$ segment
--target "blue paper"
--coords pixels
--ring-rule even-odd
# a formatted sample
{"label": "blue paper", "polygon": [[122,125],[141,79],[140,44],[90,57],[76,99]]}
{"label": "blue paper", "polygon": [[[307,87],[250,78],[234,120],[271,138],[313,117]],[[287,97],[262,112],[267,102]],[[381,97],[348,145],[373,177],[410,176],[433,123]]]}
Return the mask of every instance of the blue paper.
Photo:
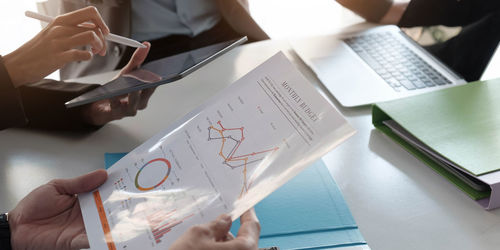
{"label": "blue paper", "polygon": [[[336,247],[360,245],[366,244],[353,218],[340,190],[322,161],[318,161],[256,205],[255,209],[261,224],[261,237],[259,243],[259,247],[277,246],[281,249],[327,249]],[[125,155],[126,153],[105,153],[106,170]],[[239,228],[239,219],[232,225],[231,232],[236,235]]]}
{"label": "blue paper", "polygon": [[[261,224],[261,238],[259,242],[259,247],[277,246],[281,249],[320,249],[344,246],[363,245],[367,243],[360,233],[340,190],[322,161],[318,161],[308,168],[256,205],[255,209]],[[236,221],[230,230],[236,236],[240,221]]]}
{"label": "blue paper", "polygon": [[105,153],[105,169],[107,169],[109,168],[115,163],[127,154],[125,153]]}
{"label": "blue paper", "polygon": [[355,229],[329,230],[320,232],[306,233],[293,234],[271,237],[264,237],[259,240],[259,247],[279,246],[280,250],[287,249],[328,249],[351,246],[362,245],[366,244],[359,230],[356,227]]}

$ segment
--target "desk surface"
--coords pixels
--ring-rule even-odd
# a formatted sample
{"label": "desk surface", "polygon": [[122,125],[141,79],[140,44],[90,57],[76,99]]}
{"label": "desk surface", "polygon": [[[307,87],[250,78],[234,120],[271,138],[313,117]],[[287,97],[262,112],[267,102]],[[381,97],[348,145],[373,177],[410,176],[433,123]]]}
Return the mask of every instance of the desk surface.
{"label": "desk surface", "polygon": [[0,212],[9,210],[32,189],[54,178],[69,178],[103,167],[104,152],[128,152],[162,129],[185,114],[280,50],[284,51],[299,69],[340,111],[358,132],[355,136],[327,155],[323,159],[343,192],[362,233],[372,249],[496,249],[500,244],[500,209],[490,212],[485,211],[468,197],[374,128],[371,124],[370,107],[347,109],[340,106],[331,95],[326,92],[312,72],[302,63],[286,42],[267,41],[243,46],[216,60],[184,79],[158,88],[145,111],[140,112],[136,117],[113,122],[93,133],[79,135],[68,133],[49,133],[38,131],[18,129],[9,129],[0,132],[0,188]]}

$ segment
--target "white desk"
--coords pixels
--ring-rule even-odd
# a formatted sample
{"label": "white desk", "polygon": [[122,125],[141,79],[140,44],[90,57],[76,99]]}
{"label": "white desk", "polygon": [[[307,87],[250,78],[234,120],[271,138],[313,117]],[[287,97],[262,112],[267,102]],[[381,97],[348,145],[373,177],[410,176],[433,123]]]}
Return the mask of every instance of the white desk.
{"label": "white desk", "polygon": [[[323,158],[341,189],[365,238],[373,250],[382,249],[496,249],[500,244],[500,209],[492,212],[484,211],[464,194],[374,128],[371,124],[370,107],[343,109],[329,94],[325,94],[358,131],[356,135]],[[243,75],[282,48],[292,61],[319,90],[325,93],[312,73],[289,48],[286,42],[266,41],[241,47],[218,59],[181,81],[160,87],[153,96],[147,109],[135,117],[113,122],[93,133],[81,135],[42,132],[17,129],[9,129],[0,132],[0,183],[0,211],[7,211],[32,189],[52,179],[73,177],[103,167],[104,152],[125,152],[129,151]]]}

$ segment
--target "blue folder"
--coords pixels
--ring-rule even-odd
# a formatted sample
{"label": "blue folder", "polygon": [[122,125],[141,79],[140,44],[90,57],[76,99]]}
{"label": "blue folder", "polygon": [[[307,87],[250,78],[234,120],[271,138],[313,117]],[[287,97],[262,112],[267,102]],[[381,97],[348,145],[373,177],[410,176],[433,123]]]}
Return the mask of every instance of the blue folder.
{"label": "blue folder", "polygon": [[[318,161],[303,171],[298,175],[259,203],[254,207],[261,224],[261,237],[259,241],[259,247],[277,246],[281,249],[329,249],[350,246],[363,245],[367,244],[362,236],[338,187],[323,162]],[[120,153],[105,153],[105,159],[106,169],[126,154]],[[239,221],[235,221],[230,231],[236,236],[239,228]]]}

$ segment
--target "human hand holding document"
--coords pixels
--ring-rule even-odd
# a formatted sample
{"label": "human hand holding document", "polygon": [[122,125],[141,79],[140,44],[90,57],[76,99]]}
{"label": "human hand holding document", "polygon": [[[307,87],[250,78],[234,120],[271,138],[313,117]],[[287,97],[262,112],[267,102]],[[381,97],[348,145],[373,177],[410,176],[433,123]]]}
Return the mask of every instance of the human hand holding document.
{"label": "human hand holding document", "polygon": [[91,247],[97,249],[137,248],[146,249],[166,249],[192,225],[209,222],[221,214],[230,214],[233,220],[296,175],[307,166],[355,133],[354,129],[344,119],[293,66],[281,52],[274,56],[169,127],[162,131],[128,154],[109,169],[108,181],[95,191],[79,196],[87,233]]}

